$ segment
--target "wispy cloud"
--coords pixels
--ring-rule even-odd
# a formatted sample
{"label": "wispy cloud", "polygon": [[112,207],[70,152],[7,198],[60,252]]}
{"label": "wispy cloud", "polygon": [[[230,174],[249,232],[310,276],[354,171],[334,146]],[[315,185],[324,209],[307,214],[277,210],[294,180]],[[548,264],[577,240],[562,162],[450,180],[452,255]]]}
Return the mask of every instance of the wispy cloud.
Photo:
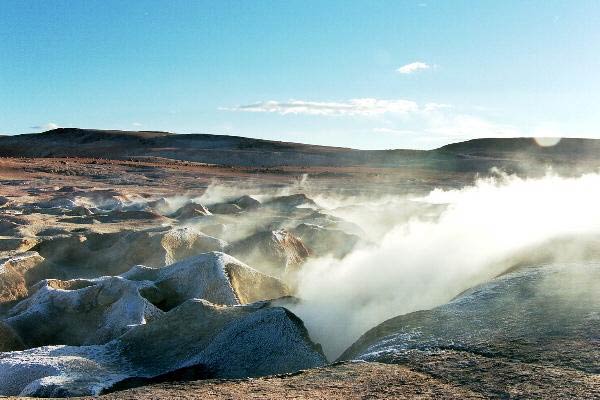
{"label": "wispy cloud", "polygon": [[386,119],[386,126],[373,129],[373,133],[407,133],[413,131],[414,135],[440,139],[444,142],[484,137],[513,137],[524,136],[524,132],[515,126],[490,119],[485,116],[462,112],[449,105],[436,103],[427,103],[422,107],[420,112],[413,115],[408,120]]}
{"label": "wispy cloud", "polygon": [[[260,113],[268,113],[284,115],[298,115],[319,116],[325,118],[337,117],[343,126],[360,127],[361,132],[370,132],[374,135],[390,135],[422,144],[427,140],[427,146],[432,147],[454,141],[483,137],[513,137],[526,135],[522,130],[514,126],[500,122],[483,112],[473,112],[476,110],[439,102],[419,103],[413,100],[401,99],[358,98],[347,100],[330,102],[298,100],[280,101],[266,101],[220,109],[232,111]],[[349,121],[342,121],[341,118],[353,118]]]}
{"label": "wispy cloud", "polygon": [[429,64],[422,62],[417,61],[417,62],[410,63],[402,66],[397,69],[396,71],[401,74],[410,74],[416,72],[420,70],[426,70],[432,68]]}
{"label": "wispy cloud", "polygon": [[452,108],[450,104],[431,102],[420,105],[415,101],[404,99],[391,99],[359,98],[345,101],[335,102],[306,101],[300,100],[290,100],[286,102],[274,101],[273,100],[260,102],[228,108],[220,108],[221,110],[234,111],[272,113],[278,113],[283,115],[292,114],[298,114],[322,116],[369,116],[387,114],[404,114],[425,113],[434,112],[439,110]]}
{"label": "wispy cloud", "polygon": [[41,125],[30,126],[31,129],[42,130],[44,131],[56,129],[61,127],[61,126],[57,124],[52,122],[48,122],[48,123]]}
{"label": "wispy cloud", "polygon": [[372,131],[374,133],[378,133],[396,135],[415,135],[419,133],[413,130],[402,129],[398,129],[383,127],[381,128],[373,128]]}
{"label": "wispy cloud", "polygon": [[339,102],[323,102],[313,101],[291,100],[286,102],[272,101],[266,101],[246,105],[242,105],[231,108],[222,108],[222,110],[251,112],[278,113],[283,115],[292,114],[317,115],[324,116],[369,116],[380,115],[389,113],[398,114],[404,114],[419,111],[419,107],[417,103],[413,101],[404,99],[388,100],[369,98],[360,98]]}
{"label": "wispy cloud", "polygon": [[423,110],[423,111],[427,112],[431,112],[439,110],[444,109],[452,108],[452,105],[448,104],[442,103],[429,102],[424,105]]}
{"label": "wispy cloud", "polygon": [[448,138],[459,138],[464,139],[482,137],[513,137],[522,136],[523,134],[519,129],[511,125],[494,122],[482,117],[468,114],[444,114],[435,116],[428,121],[428,126],[425,130],[426,133],[440,136]]}
{"label": "wispy cloud", "polygon": [[138,122],[134,122],[133,121],[132,126],[137,127],[141,127],[142,125],[142,123]]}

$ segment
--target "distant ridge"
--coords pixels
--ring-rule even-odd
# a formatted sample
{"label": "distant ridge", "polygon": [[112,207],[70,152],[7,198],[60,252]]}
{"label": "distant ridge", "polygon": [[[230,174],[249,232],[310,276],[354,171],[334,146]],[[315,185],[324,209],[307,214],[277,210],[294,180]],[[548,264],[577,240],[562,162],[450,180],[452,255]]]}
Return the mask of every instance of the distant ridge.
{"label": "distant ridge", "polygon": [[[252,145],[260,147],[280,147],[281,149],[316,148],[339,150],[353,150],[348,148],[329,146],[322,146],[299,143],[277,141],[261,139],[249,138],[240,136],[198,133],[182,134],[160,131],[136,131],[108,130],[73,128],[58,128],[39,133],[25,134],[26,135],[43,135],[47,137],[65,138],[68,137],[79,142],[85,142],[106,140],[111,139],[120,140],[124,140],[132,138],[141,139],[156,139],[169,137],[166,141],[172,140],[177,141],[187,141],[212,148],[215,146],[222,146],[227,147],[232,145],[243,146],[247,146]],[[171,139],[176,136],[179,139]],[[210,141],[214,142],[211,144],[207,143]]]}
{"label": "distant ridge", "polygon": [[162,131],[134,131],[112,130],[86,129],[77,128],[58,128],[39,133],[33,133],[36,134],[48,136],[59,135],[68,135],[72,136],[79,135],[87,135],[110,136],[118,137],[119,136],[129,136],[141,138],[147,138],[162,137],[172,135],[174,135],[174,133]]}
{"label": "distant ridge", "polygon": [[[441,147],[435,150],[455,152],[458,153],[495,152],[513,152],[524,151],[544,153],[581,152],[585,150],[600,151],[600,139],[578,138],[561,138],[556,145],[548,146],[541,146],[536,142],[535,138],[527,137],[518,137],[516,138],[487,138],[473,139],[461,142],[449,144]],[[600,153],[595,154],[600,156]]]}
{"label": "distant ridge", "polygon": [[222,135],[202,134],[180,134],[158,131],[127,131],[72,128],[58,128],[41,133],[0,136],[0,157],[81,157],[127,159],[154,157],[232,166],[255,167],[290,166],[362,166],[404,168],[431,168],[462,171],[486,171],[495,166],[504,168],[510,171],[519,171],[533,168],[544,169],[548,166],[570,168],[574,167],[588,169],[600,166],[600,140],[564,138],[553,147],[540,147],[533,138],[495,138],[477,139],[451,144],[432,150],[359,150],[343,147],[323,146]]}

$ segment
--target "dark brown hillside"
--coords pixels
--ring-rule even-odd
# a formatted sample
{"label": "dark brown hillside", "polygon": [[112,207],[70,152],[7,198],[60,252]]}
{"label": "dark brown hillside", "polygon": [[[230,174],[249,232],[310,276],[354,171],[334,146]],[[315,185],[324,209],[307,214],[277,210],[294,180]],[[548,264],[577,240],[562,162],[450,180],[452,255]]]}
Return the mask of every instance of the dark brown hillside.
{"label": "dark brown hillside", "polygon": [[359,150],[341,147],[322,146],[221,135],[201,134],[180,134],[152,131],[124,131],[69,128],[61,128],[41,133],[6,136],[0,136],[0,157],[82,157],[120,160],[156,158],[189,161],[228,166],[257,167],[293,166],[298,167],[343,167],[352,166],[439,169],[462,172],[488,172],[493,166],[515,173],[542,173],[550,166],[563,173],[577,173],[592,170],[600,166],[600,141],[593,139],[580,139],[564,138],[554,147],[540,147],[533,138],[476,139],[444,146],[431,151],[413,150]]}

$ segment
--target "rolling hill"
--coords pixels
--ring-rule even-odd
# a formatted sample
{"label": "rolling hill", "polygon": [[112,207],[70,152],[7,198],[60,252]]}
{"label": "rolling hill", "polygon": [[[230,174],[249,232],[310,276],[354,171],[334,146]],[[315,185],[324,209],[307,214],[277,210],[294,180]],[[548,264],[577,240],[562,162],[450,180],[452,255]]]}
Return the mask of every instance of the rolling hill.
{"label": "rolling hill", "polygon": [[359,150],[342,147],[321,146],[232,136],[204,134],[178,134],[154,131],[125,131],[67,128],[60,128],[41,133],[6,136],[0,137],[0,157],[84,157],[113,159],[160,158],[232,166],[255,167],[290,166],[330,166],[413,167],[468,171],[485,171],[494,166],[514,172],[545,169],[548,165],[558,169],[573,170],[589,170],[600,166],[600,140],[564,138],[554,147],[541,147],[531,138],[476,139],[447,145],[433,150]]}

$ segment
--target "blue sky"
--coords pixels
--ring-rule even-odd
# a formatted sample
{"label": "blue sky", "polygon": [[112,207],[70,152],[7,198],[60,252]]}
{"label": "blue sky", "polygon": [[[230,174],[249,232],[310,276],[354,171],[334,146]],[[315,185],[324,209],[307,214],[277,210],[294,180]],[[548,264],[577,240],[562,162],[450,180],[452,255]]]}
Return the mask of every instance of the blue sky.
{"label": "blue sky", "polygon": [[475,137],[530,136],[600,136],[600,1],[176,1],[40,1],[4,0],[0,2],[0,132],[9,134],[40,131],[53,126],[216,133],[361,148],[430,148]]}

